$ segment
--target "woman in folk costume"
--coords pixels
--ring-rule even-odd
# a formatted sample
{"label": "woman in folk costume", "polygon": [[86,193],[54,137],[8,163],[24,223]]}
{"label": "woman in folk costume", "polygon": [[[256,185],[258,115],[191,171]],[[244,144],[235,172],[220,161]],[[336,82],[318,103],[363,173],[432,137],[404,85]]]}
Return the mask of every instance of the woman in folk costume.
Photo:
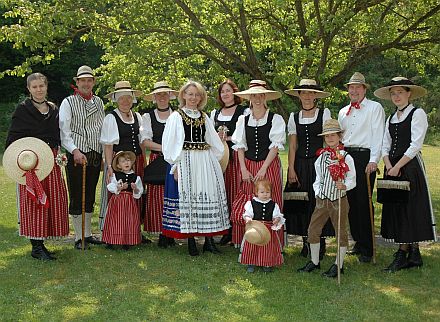
{"label": "woman in folk costume", "polygon": [[[301,110],[295,113],[291,112],[287,126],[289,139],[288,168],[288,177],[285,188],[286,196],[305,193],[308,200],[304,200],[303,196],[299,198],[285,199],[283,211],[286,219],[286,229],[288,234],[299,235],[303,237],[303,247],[300,253],[301,256],[307,257],[309,253],[309,246],[307,242],[307,232],[310,222],[311,216],[314,210],[316,201],[313,186],[316,176],[314,164],[317,158],[316,151],[323,147],[323,137],[318,135],[322,132],[323,125],[325,121],[331,118],[330,110],[326,108],[322,109],[318,108],[316,100],[330,96],[330,93],[326,92],[319,86],[315,80],[309,79],[302,79],[299,84],[292,89],[284,91],[289,95],[295,96],[300,99]],[[334,236],[334,231],[329,220],[323,231],[323,236]],[[322,260],[325,252],[325,238],[321,238],[320,256]]]}
{"label": "woman in folk costume", "polygon": [[382,154],[385,165],[385,178],[399,181],[404,180],[410,183],[409,197],[407,203],[384,203],[382,209],[381,234],[387,241],[399,244],[399,250],[395,253],[393,262],[384,270],[391,272],[395,272],[404,268],[421,267],[423,263],[419,248],[419,242],[436,240],[435,225],[435,219],[431,202],[424,164],[421,155],[421,150],[428,126],[427,117],[423,109],[414,106],[410,101],[423,96],[428,92],[423,87],[415,85],[411,80],[403,77],[395,77],[385,86],[375,91],[374,95],[379,98],[392,101],[396,107],[396,111],[388,117],[383,141]]}
{"label": "woman in folk costume", "polygon": [[[237,193],[238,185],[238,176],[240,176],[240,171],[237,152],[232,149],[233,144],[231,139],[236,127],[236,123],[240,115],[247,114],[248,109],[241,105],[242,99],[232,93],[240,91],[237,86],[231,79],[227,79],[219,85],[217,100],[221,108],[211,112],[211,118],[214,122],[214,126],[219,135],[222,140],[227,143],[229,150],[229,162],[224,173],[224,178],[228,204],[229,214],[232,212],[232,204]],[[227,245],[232,239],[232,229],[230,229],[228,234],[224,235],[220,241],[220,245]]]}
{"label": "woman in folk costume", "polygon": [[[60,166],[53,162],[58,153],[60,148],[59,112],[57,107],[46,99],[47,93],[47,78],[38,72],[27,76],[27,87],[31,96],[19,104],[13,114],[6,142],[6,148],[14,142],[25,137],[31,137],[41,139],[28,144],[28,148],[10,161],[7,160],[9,153],[5,152],[3,162],[6,173],[13,172],[19,175],[17,196],[19,208],[19,213],[20,235],[30,239],[32,246],[31,256],[38,259],[47,260],[55,259],[52,253],[47,250],[44,244],[44,240],[68,236],[69,232],[67,191]],[[22,171],[25,167],[20,165],[20,155],[26,163],[35,161],[34,167],[29,167],[28,171]],[[30,172],[34,173],[39,177],[45,177],[40,186],[38,180],[33,180],[39,188],[32,187],[32,181],[28,176],[35,178]],[[39,195],[43,198],[36,198],[35,194]],[[48,157],[44,150],[48,150]]]}
{"label": "woman in folk costume", "polygon": [[111,194],[110,200],[107,209],[102,237],[102,241],[104,242],[111,248],[115,245],[122,245],[124,249],[128,249],[130,245],[138,245],[141,241],[139,214],[138,206],[135,200],[141,198],[143,191],[143,183],[140,177],[134,173],[133,169],[136,161],[136,155],[130,151],[120,151],[115,154],[112,163],[113,172],[110,181],[107,185],[107,188]]}
{"label": "woman in folk costume", "polygon": [[[171,89],[169,85],[165,81],[161,81],[154,84],[153,91],[143,98],[154,103],[158,106],[142,115],[144,125],[145,139],[145,148],[150,150],[149,164],[161,156],[163,156],[162,149],[162,136],[165,128],[165,124],[172,111],[169,105],[170,99],[176,99],[178,92]],[[164,184],[146,184],[146,202],[144,222],[144,231],[152,233],[160,233],[159,237],[158,246],[162,248],[175,245],[174,239],[170,237],[166,237],[161,234],[162,228],[162,221],[164,193]]]}
{"label": "woman in folk costume", "polygon": [[278,156],[278,151],[284,149],[285,139],[285,122],[281,116],[269,111],[267,105],[267,101],[277,99],[281,97],[281,93],[267,89],[266,81],[258,80],[252,80],[247,90],[233,94],[250,101],[250,114],[240,116],[237,123],[236,129],[232,136],[232,140],[234,143],[233,149],[237,151],[240,165],[241,175],[239,179],[239,190],[233,204],[232,216],[233,228],[233,242],[236,246],[241,244],[244,232],[245,224],[242,217],[245,203],[253,198],[253,182],[265,178],[269,180],[272,184],[272,198],[281,208],[283,204],[282,195],[282,173],[281,162]]}
{"label": "woman in folk costume", "polygon": [[170,171],[166,178],[165,189],[163,221],[163,234],[168,237],[175,238],[188,238],[188,249],[191,256],[199,255],[194,236],[205,236],[205,243],[202,250],[215,253],[219,252],[214,244],[212,236],[226,234],[230,226],[223,175],[218,161],[223,155],[224,146],[214,128],[209,116],[201,111],[207,103],[207,93],[201,84],[193,81],[189,81],[179,90],[179,109],[171,114],[166,123],[162,141],[162,149],[165,159],[170,165]]}
{"label": "woman in folk costume", "polygon": [[[282,228],[285,221],[278,205],[271,198],[271,193],[272,185],[270,181],[266,179],[255,181],[254,190],[255,196],[245,204],[243,218],[247,225],[247,230],[243,241],[239,258],[239,262],[247,265],[247,273],[253,273],[256,266],[262,266],[264,272],[273,272],[273,266],[279,266],[283,263],[282,248],[282,242],[284,233]],[[249,228],[252,227],[255,221],[261,222],[269,233],[267,244],[253,244],[251,240],[247,237],[251,232]]]}
{"label": "woman in folk costume", "polygon": [[[128,81],[118,81],[115,85],[115,90],[104,96],[113,102],[117,103],[117,108],[105,116],[102,128],[100,140],[104,147],[104,156],[106,164],[104,170],[103,183],[101,193],[101,203],[100,226],[102,230],[105,219],[107,204],[109,197],[106,187],[110,182],[113,172],[111,161],[116,153],[120,151],[130,151],[136,154],[135,172],[137,176],[143,177],[144,163],[142,144],[145,144],[145,135],[143,129],[143,122],[140,114],[132,111],[133,103],[137,103],[137,97],[141,96],[141,92],[133,89]],[[141,201],[138,199],[139,216],[140,221],[140,213]]]}

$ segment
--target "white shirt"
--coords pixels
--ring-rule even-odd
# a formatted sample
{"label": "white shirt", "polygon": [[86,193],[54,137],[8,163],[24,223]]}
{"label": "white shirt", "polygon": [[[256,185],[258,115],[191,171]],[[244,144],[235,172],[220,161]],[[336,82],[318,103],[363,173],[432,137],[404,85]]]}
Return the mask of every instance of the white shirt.
{"label": "white shirt", "polygon": [[[291,112],[289,118],[287,127],[288,131],[288,135],[297,135],[296,124],[294,118],[294,114],[296,113]],[[302,124],[311,124],[315,122],[318,116],[319,111],[318,107],[315,111],[315,115],[313,117],[309,118],[304,118],[303,115],[303,111],[302,109],[299,113],[299,123]],[[329,109],[325,107],[323,114],[323,118],[322,121],[324,125],[325,121],[331,118],[331,113]]]}
{"label": "white shirt", "polygon": [[[179,162],[181,160],[183,153],[183,147],[185,135],[182,116],[176,111],[171,114],[167,120],[162,138],[162,150],[165,160],[172,165]],[[205,126],[206,130],[205,137],[205,142],[210,145],[210,150],[219,161],[221,159],[224,151],[224,146],[217,133],[214,128],[213,124],[209,118],[209,116],[205,114]],[[190,112],[184,108],[182,109],[190,118],[198,118],[200,115],[200,111]]]}
{"label": "white shirt", "polygon": [[[285,218],[281,212],[279,207],[277,203],[275,203],[274,209],[272,215],[272,220],[277,219],[275,218],[280,218],[280,222],[276,225],[272,226],[272,230],[279,230],[285,222]],[[254,216],[253,209],[251,201],[247,201],[244,207],[245,211],[243,215],[243,220],[247,217],[253,219]],[[265,204],[272,200],[272,199],[267,200],[263,201],[256,197],[253,197],[253,200]]]}
{"label": "white shirt", "polygon": [[[269,149],[275,147],[280,150],[284,150],[284,145],[286,141],[285,129],[286,127],[284,120],[279,114],[274,114],[272,121],[272,125],[269,134],[269,139],[271,142]],[[246,141],[245,124],[245,115],[240,115],[237,122],[236,129],[232,136],[232,141],[236,144],[232,147],[234,150],[243,149],[246,151],[248,149]],[[263,118],[257,120],[254,118],[252,113],[250,113],[248,125],[254,127],[266,125],[268,116],[269,110],[267,110]]]}
{"label": "white shirt", "polygon": [[[106,145],[115,145],[119,144],[120,137],[118,128],[116,120],[114,115],[110,113],[106,115],[101,131],[100,143]],[[143,120],[139,113],[133,111],[133,113],[138,120],[139,126],[139,133],[138,137],[139,139],[139,143],[142,143],[146,138],[143,126]],[[125,122],[122,118],[120,111],[116,108],[115,111],[124,123],[129,124],[134,124],[134,119],[129,122]]]}
{"label": "white shirt", "polygon": [[[114,194],[118,194],[122,191],[118,191],[118,189],[117,188],[119,183],[118,182],[116,179],[116,178],[115,174],[112,174],[110,183],[107,186],[108,191]],[[133,196],[135,199],[139,199],[142,196],[143,192],[143,184],[141,179],[138,175],[135,184],[137,189],[139,190],[137,194],[133,192]],[[134,172],[132,171],[131,171],[127,173],[129,174]]]}
{"label": "white shirt", "polygon": [[[231,120],[234,114],[229,116],[226,116],[221,113],[223,112],[220,112],[218,116],[218,120],[220,121],[227,122]],[[215,123],[215,115],[217,111],[216,109],[215,109],[211,111],[210,117],[213,123],[214,121]],[[243,113],[242,115],[246,115],[250,114],[250,109],[248,108],[246,108]]]}
{"label": "white shirt", "polygon": [[383,138],[385,118],[385,113],[381,104],[377,102],[364,98],[360,104],[361,108],[359,109],[352,108],[349,115],[346,115],[349,109],[350,105],[345,106],[339,111],[338,120],[341,127],[344,131],[342,141],[345,147],[358,147],[370,149],[370,162],[378,163],[381,156],[381,149]]}
{"label": "white shirt", "polygon": [[[427,116],[423,109],[418,108],[414,113],[411,122],[411,142],[409,148],[405,151],[404,155],[410,158],[414,158],[421,149],[424,141],[428,126]],[[403,113],[399,120],[395,112],[391,120],[389,116],[386,122],[385,128],[386,130],[383,138],[382,151],[382,157],[388,156],[391,146],[392,139],[388,129],[390,121],[393,124],[398,123],[405,121],[409,114],[415,107],[411,103],[403,112]]]}
{"label": "white shirt", "polygon": [[[153,138],[152,122],[151,121],[150,115],[149,113],[145,113],[142,115],[143,123],[143,127],[145,138],[146,139],[151,141]],[[156,108],[154,111],[154,112],[156,119],[159,123],[165,124],[167,120],[168,119],[163,119],[159,118],[158,112]]]}

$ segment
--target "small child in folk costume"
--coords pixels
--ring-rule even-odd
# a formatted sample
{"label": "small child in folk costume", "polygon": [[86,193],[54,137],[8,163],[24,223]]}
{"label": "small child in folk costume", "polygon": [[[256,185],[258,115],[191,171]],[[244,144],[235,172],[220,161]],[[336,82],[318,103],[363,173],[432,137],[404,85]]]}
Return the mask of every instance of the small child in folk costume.
{"label": "small child in folk costume", "polygon": [[278,204],[271,199],[272,184],[269,180],[263,179],[256,182],[254,189],[255,197],[251,200],[246,202],[244,207],[245,211],[242,217],[246,223],[247,228],[251,227],[254,221],[258,221],[264,224],[265,227],[263,229],[268,231],[268,243],[262,243],[252,244],[250,238],[246,238],[247,234],[245,233],[239,258],[240,263],[248,265],[246,272],[253,273],[256,266],[262,266],[265,272],[273,272],[272,266],[279,266],[283,263],[282,248],[281,243],[283,236],[283,225],[285,221],[283,215],[280,211]]}
{"label": "small child in folk costume", "polygon": [[[298,272],[311,272],[320,268],[319,254],[320,246],[320,238],[322,229],[329,217],[337,234],[340,233],[340,246],[339,253],[341,272],[343,274],[343,260],[347,251],[348,241],[347,224],[349,207],[345,191],[353,189],[356,185],[356,175],[353,158],[343,150],[343,147],[340,142],[342,131],[337,120],[329,119],[324,124],[323,131],[320,135],[324,136],[327,147],[316,152],[319,156],[315,163],[316,179],[313,185],[316,197],[316,204],[308,230],[308,242],[310,243],[311,259],[306,265],[298,270]],[[322,276],[337,278],[337,258],[334,264]],[[338,223],[338,211],[340,214],[340,232],[337,231]],[[341,208],[339,212],[339,197]]]}
{"label": "small child in folk costume", "polygon": [[136,159],[136,155],[130,151],[120,151],[113,157],[112,166],[114,172],[111,178],[111,182],[107,186],[108,191],[113,194],[109,202],[103,230],[102,241],[108,244],[110,249],[114,245],[123,245],[123,249],[128,249],[130,245],[136,245],[141,243],[140,221],[138,208],[135,199],[139,199],[142,195],[143,191],[143,186],[141,178],[134,173],[133,168]]}

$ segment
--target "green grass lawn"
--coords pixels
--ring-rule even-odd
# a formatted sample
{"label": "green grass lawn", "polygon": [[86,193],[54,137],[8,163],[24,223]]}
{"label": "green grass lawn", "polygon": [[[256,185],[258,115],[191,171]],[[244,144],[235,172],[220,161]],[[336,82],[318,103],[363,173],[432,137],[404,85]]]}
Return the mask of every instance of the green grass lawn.
{"label": "green grass lawn", "polygon": [[[195,259],[187,255],[186,242],[171,249],[161,250],[154,244],[137,247],[129,251],[113,251],[97,246],[84,253],[74,250],[71,239],[47,242],[49,248],[56,250],[58,260],[53,262],[42,262],[30,258],[30,243],[17,235],[15,201],[15,186],[4,174],[0,167],[0,193],[2,205],[0,211],[0,321],[156,321],[160,320],[205,321],[440,321],[440,300],[438,296],[440,288],[440,246],[436,244],[423,245],[424,266],[420,269],[405,270],[392,274],[382,272],[382,268],[388,265],[395,247],[378,246],[377,264],[360,264],[355,257],[346,257],[346,272],[339,287],[335,280],[324,279],[318,274],[298,274],[295,270],[305,263],[305,259],[298,256],[299,246],[287,246],[284,265],[271,274],[265,274],[259,271],[250,275],[237,261],[238,251],[232,247],[222,247],[222,255],[203,254]],[[437,158],[440,148],[425,146],[423,152],[428,171],[435,212],[439,220],[440,196],[440,171]],[[322,265],[324,270],[331,265],[335,254],[335,245],[333,240]],[[378,232],[380,220],[380,209],[376,206],[376,223]],[[285,165],[285,154],[281,154]]]}

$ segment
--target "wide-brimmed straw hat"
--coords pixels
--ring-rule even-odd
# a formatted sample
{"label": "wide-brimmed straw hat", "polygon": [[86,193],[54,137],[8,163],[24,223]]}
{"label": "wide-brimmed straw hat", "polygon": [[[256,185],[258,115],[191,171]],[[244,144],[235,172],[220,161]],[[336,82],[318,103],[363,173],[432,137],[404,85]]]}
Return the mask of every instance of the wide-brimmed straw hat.
{"label": "wide-brimmed straw hat", "polygon": [[113,158],[112,162],[112,166],[113,170],[118,171],[120,171],[121,170],[117,167],[118,159],[121,155],[128,155],[129,159],[132,161],[132,165],[134,164],[136,160],[136,156],[134,152],[130,151],[118,151]]}
{"label": "wide-brimmed straw hat", "polygon": [[246,224],[245,229],[244,239],[248,241],[249,243],[260,246],[263,246],[269,243],[271,237],[268,228],[261,222],[256,220],[252,220]]}
{"label": "wide-brimmed straw hat", "polygon": [[344,85],[348,88],[349,85],[355,84],[359,84],[363,85],[367,88],[370,88],[370,84],[366,83],[364,75],[359,72],[355,72],[351,77],[349,81]]}
{"label": "wide-brimmed straw hat", "polygon": [[404,77],[394,77],[389,83],[382,87],[374,91],[374,95],[379,98],[387,100],[391,100],[390,89],[394,87],[406,87],[410,89],[411,94],[408,100],[413,100],[421,97],[427,94],[427,90],[424,88],[415,84],[410,80]]}
{"label": "wide-brimmed straw hat", "polygon": [[222,157],[219,161],[223,173],[224,173],[229,163],[229,159],[230,155],[229,152],[229,148],[226,142],[226,141],[223,142],[224,146],[224,151]]}
{"label": "wide-brimmed straw hat", "polygon": [[26,172],[33,169],[39,181],[41,181],[49,175],[54,166],[54,156],[52,151],[48,144],[38,138],[32,137],[26,137],[17,140],[10,144],[4,153],[3,158],[3,164],[6,175],[16,182],[23,185],[26,184],[26,178],[25,176]]}
{"label": "wide-brimmed straw hat", "polygon": [[265,81],[259,80],[252,80],[249,85],[249,87],[247,90],[239,92],[234,92],[233,94],[242,98],[245,99],[249,100],[251,95],[256,94],[265,94],[266,100],[267,101],[274,100],[279,98],[283,95],[277,91],[275,91],[267,89],[267,85]]}
{"label": "wide-brimmed straw hat", "polygon": [[170,99],[176,99],[178,95],[178,92],[174,90],[170,87],[166,81],[160,81],[155,83],[152,92],[144,96],[144,99],[148,101],[153,101],[154,99],[154,94],[164,92],[168,92],[170,97]]}
{"label": "wide-brimmed straw hat", "polygon": [[286,94],[299,97],[299,92],[301,91],[305,91],[312,92],[316,93],[316,98],[324,98],[330,96],[330,92],[325,92],[317,83],[315,80],[311,79],[301,79],[300,83],[293,88],[294,89],[285,90]]}
{"label": "wide-brimmed straw hat", "polygon": [[322,133],[318,134],[318,136],[323,136],[327,134],[338,133],[342,133],[343,131],[341,128],[339,123],[338,120],[334,119],[329,119],[324,122]]}
{"label": "wide-brimmed straw hat", "polygon": [[132,93],[135,97],[139,97],[142,93],[141,91],[132,89],[131,85],[129,81],[117,81],[115,85],[115,90],[105,95],[104,97],[110,99],[115,102],[116,98],[115,94],[120,93],[124,93],[124,92],[128,93]]}
{"label": "wide-brimmed straw hat", "polygon": [[93,70],[89,66],[83,65],[84,66],[80,66],[77,71],[77,75],[74,77],[73,78],[74,81],[77,81],[77,79],[84,78],[95,78]]}

